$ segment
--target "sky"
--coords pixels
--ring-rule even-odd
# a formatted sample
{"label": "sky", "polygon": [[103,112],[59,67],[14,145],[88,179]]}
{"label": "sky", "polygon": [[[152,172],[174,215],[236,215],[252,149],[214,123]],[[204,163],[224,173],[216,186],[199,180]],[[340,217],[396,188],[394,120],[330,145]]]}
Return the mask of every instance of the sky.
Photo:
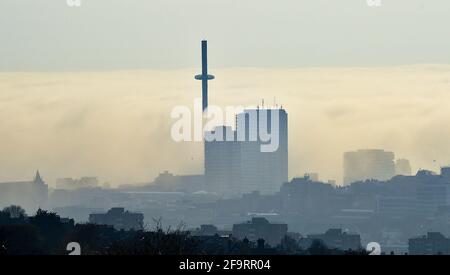
{"label": "sky", "polygon": [[[162,171],[168,170],[176,174],[194,174],[203,172],[202,142],[176,142],[171,139],[170,130],[177,119],[171,118],[171,111],[178,106],[186,106],[192,110],[195,98],[200,96],[200,83],[193,80],[196,69],[175,70],[143,70],[104,72],[54,72],[0,73],[0,135],[2,142],[0,149],[0,175],[2,180],[29,179],[37,168],[50,184],[58,177],[98,176],[100,180],[114,185],[150,181]],[[242,68],[215,69],[216,78],[210,85],[210,103],[218,106],[257,105],[265,97],[266,106],[272,103],[275,94],[277,103],[283,105],[289,115],[289,177],[301,176],[306,172],[318,172],[321,180],[335,179],[340,182],[342,178],[342,153],[349,150],[381,148],[395,152],[397,158],[408,158],[415,169],[424,168],[437,171],[440,165],[450,165],[450,65],[408,65],[383,68],[314,68],[292,69]]]}
{"label": "sky", "polygon": [[370,7],[365,0],[206,0],[81,0],[81,7],[68,7],[66,0],[1,0],[0,5],[0,69],[5,71],[54,70],[85,70],[191,68],[198,65],[198,47],[200,39],[207,39],[214,50],[209,53],[215,67],[299,67],[322,66],[382,66],[430,63],[449,63],[450,31],[450,2],[446,0],[381,0],[381,7]]}
{"label": "sky", "polygon": [[321,180],[335,179],[339,184],[342,179],[342,153],[347,150],[378,148],[394,151],[397,158],[408,158],[415,169],[424,168],[437,170],[440,165],[450,164],[450,112],[447,107],[450,102],[450,1],[382,0],[381,7],[369,7],[365,0],[270,1],[266,0],[81,0],[81,7],[69,7],[65,0],[0,0],[0,181],[31,179],[37,168],[51,185],[57,177],[99,176],[100,181],[114,185],[150,181],[161,171],[168,170],[178,174],[203,173],[202,143],[176,143],[170,139],[171,111],[175,106],[185,105],[192,109],[194,98],[200,96],[200,83],[192,78],[200,69],[200,40],[208,39],[210,72],[217,77],[210,85],[210,105],[256,105],[263,98],[283,104],[289,116],[289,177],[300,176],[307,172],[318,172]]}

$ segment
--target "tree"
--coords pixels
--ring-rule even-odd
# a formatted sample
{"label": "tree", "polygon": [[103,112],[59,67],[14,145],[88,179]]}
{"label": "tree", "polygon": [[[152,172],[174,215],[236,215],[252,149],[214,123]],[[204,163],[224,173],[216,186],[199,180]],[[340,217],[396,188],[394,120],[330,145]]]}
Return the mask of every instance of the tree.
{"label": "tree", "polygon": [[10,205],[12,206],[5,207],[2,212],[7,213],[9,213],[10,218],[22,218],[26,217],[26,213],[24,209],[20,206],[16,205]]}
{"label": "tree", "polygon": [[285,253],[290,254],[294,254],[299,250],[299,246],[297,241],[294,239],[286,235],[282,238],[280,245],[280,249]]}
{"label": "tree", "polygon": [[325,255],[329,254],[329,250],[325,243],[322,240],[318,239],[314,239],[311,244],[312,245],[308,248],[308,252],[312,255]]}
{"label": "tree", "polygon": [[265,247],[265,240],[261,238],[260,237],[257,241],[257,248],[260,249],[264,249]]}
{"label": "tree", "polygon": [[34,226],[27,224],[20,224],[16,225],[12,224],[13,225],[0,225],[0,255],[29,255],[42,254],[42,240],[37,228]]}
{"label": "tree", "polygon": [[29,223],[37,227],[41,236],[46,240],[44,247],[43,247],[46,251],[54,253],[64,250],[65,248],[63,241],[63,238],[67,232],[68,228],[62,223],[60,217],[56,213],[47,211],[39,208],[35,216],[29,218]]}

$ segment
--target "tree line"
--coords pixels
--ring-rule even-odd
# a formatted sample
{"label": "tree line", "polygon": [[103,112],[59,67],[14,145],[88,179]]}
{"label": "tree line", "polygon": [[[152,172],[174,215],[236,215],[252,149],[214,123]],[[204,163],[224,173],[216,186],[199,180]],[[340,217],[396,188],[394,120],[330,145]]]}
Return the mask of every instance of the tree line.
{"label": "tree line", "polygon": [[217,235],[213,236],[193,236],[181,227],[174,229],[163,227],[161,219],[155,220],[155,226],[148,230],[116,230],[112,226],[88,223],[75,223],[73,219],[65,219],[50,211],[39,209],[34,216],[27,216],[24,210],[19,206],[12,205],[0,211],[0,255],[68,255],[67,244],[74,242],[80,243],[81,254],[86,255],[265,255],[327,255],[366,254],[366,251],[346,251],[328,248],[322,240],[314,240],[309,248],[301,248],[296,240],[285,235],[277,247],[269,247],[262,238],[253,243],[246,238],[242,240],[231,237],[225,238]]}

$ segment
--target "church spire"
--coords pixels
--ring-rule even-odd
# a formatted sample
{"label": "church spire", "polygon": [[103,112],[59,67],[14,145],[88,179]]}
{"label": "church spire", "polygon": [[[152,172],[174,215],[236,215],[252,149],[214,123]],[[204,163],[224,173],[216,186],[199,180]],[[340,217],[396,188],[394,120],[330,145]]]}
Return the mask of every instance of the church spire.
{"label": "church spire", "polygon": [[44,182],[41,177],[38,169],[35,176],[34,182],[38,183],[42,183]]}

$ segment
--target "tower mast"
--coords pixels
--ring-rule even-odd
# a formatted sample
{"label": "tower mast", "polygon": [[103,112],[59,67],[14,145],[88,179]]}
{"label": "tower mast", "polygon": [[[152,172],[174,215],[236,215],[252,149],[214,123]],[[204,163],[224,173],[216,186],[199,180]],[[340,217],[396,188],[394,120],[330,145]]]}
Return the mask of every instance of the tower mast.
{"label": "tower mast", "polygon": [[208,74],[207,57],[207,42],[208,41],[204,40],[201,42],[202,58],[202,74],[194,76],[196,80],[201,80],[202,82],[202,110],[204,113],[207,108],[208,104],[208,81],[214,79],[214,76]]}

